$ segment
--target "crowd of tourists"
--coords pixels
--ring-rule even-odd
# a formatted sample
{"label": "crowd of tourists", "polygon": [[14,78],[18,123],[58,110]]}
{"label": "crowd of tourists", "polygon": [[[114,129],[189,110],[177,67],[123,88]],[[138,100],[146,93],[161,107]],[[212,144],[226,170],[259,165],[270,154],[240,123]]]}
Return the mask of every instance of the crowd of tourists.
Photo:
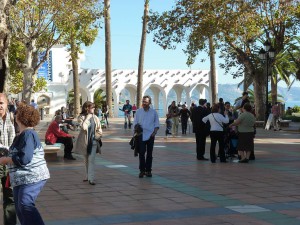
{"label": "crowd of tourists", "polygon": [[[3,195],[4,225],[16,224],[16,215],[21,224],[44,224],[43,220],[35,206],[35,201],[50,175],[44,157],[43,145],[34,128],[40,122],[40,116],[37,105],[33,100],[28,104],[24,101],[13,100],[9,102],[6,94],[0,93],[0,172]],[[244,92],[240,100],[234,106],[229,102],[224,102],[221,97],[218,103],[212,105],[205,99],[200,99],[197,105],[194,101],[189,107],[186,103],[178,104],[174,101],[169,105],[166,117],[166,136],[171,135],[175,138],[179,135],[179,126],[181,123],[181,134],[184,136],[191,132],[195,133],[196,145],[196,160],[209,160],[215,164],[219,157],[220,163],[227,163],[229,157],[239,157],[238,163],[247,163],[254,158],[255,117],[254,110],[248,98],[248,93]],[[71,117],[67,106],[56,111],[52,121],[49,125],[45,137],[45,145],[51,145],[61,142],[64,146],[64,160],[76,160],[72,153],[82,154],[84,160],[85,176],[82,181],[95,186],[95,158],[97,153],[101,153],[102,140],[102,127],[108,127],[108,107],[96,108],[93,102],[87,101],[83,104],[79,117]],[[132,128],[133,136],[130,143],[139,159],[139,178],[152,177],[152,170],[153,150],[155,137],[160,127],[158,114],[151,106],[152,102],[151,97],[147,95],[142,98],[142,103],[139,109],[127,100],[122,109],[125,120],[124,128]],[[279,119],[281,115],[279,104],[277,103],[269,109],[273,116],[273,122],[274,130],[280,130]],[[209,154],[210,159],[205,157],[206,141],[209,135],[211,142]],[[77,132],[76,137],[70,134],[69,130]],[[218,142],[218,152],[216,147]]]}

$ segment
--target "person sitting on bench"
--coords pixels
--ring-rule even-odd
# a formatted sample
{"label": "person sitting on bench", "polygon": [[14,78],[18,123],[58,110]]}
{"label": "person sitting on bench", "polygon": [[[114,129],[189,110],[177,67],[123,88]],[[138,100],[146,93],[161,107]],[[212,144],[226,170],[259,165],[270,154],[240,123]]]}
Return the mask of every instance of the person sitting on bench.
{"label": "person sitting on bench", "polygon": [[64,158],[66,159],[73,160],[77,160],[72,156],[73,142],[73,137],[70,135],[61,130],[60,131],[59,124],[62,123],[62,119],[61,115],[57,115],[55,118],[55,119],[49,126],[45,135],[45,143],[48,145],[52,145],[56,143],[60,143],[64,144]]}
{"label": "person sitting on bench", "polygon": [[61,112],[63,123],[67,124],[67,128],[74,131],[74,130],[78,129],[79,125],[79,123],[74,121],[73,119],[75,119],[69,115],[67,111],[67,108],[63,107],[61,108]]}

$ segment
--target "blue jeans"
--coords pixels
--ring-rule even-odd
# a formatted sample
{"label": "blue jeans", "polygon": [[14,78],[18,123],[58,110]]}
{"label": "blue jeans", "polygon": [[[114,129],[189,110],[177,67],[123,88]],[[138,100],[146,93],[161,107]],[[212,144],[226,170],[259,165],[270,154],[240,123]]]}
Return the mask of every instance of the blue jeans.
{"label": "blue jeans", "polygon": [[[153,159],[152,155],[154,143],[154,137],[150,137],[150,139],[146,141],[140,141],[139,152],[139,168],[141,172],[151,172],[152,168],[152,159]],[[146,159],[145,157],[146,151],[147,152]],[[142,139],[142,134],[141,137]]]}
{"label": "blue jeans", "polygon": [[44,186],[47,180],[43,180],[36,183],[26,184],[14,187],[13,192],[15,204],[17,215],[21,224],[22,225],[44,225],[44,223],[40,215],[40,214],[35,206],[35,202],[37,197]]}

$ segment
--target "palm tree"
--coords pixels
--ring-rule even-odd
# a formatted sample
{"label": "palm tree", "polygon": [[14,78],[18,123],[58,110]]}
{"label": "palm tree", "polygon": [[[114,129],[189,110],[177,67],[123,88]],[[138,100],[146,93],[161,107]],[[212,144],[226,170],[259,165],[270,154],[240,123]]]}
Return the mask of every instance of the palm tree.
{"label": "palm tree", "polygon": [[[69,106],[70,114],[76,117],[75,110],[75,94],[74,89],[73,89],[69,91],[68,94],[67,101],[69,104]],[[77,99],[79,99],[79,106],[82,105],[82,96],[78,95],[81,96]]]}
{"label": "palm tree", "polygon": [[216,74],[215,57],[215,52],[213,36],[210,36],[209,39],[209,47],[210,65],[211,79],[211,83],[212,99],[212,103],[217,103],[217,93]]}
{"label": "palm tree", "polygon": [[98,108],[102,108],[104,102],[106,102],[106,95],[104,94],[105,92],[101,89],[97,89],[94,94],[94,103],[97,109]]}
{"label": "palm tree", "polygon": [[106,99],[106,103],[109,109],[109,114],[112,115],[113,115],[112,110],[112,88],[111,73],[112,69],[111,62],[111,38],[110,19],[110,0],[104,0],[104,8],[105,28],[105,64],[106,84],[106,94],[107,98]]}
{"label": "palm tree", "polygon": [[136,104],[137,108],[139,108],[142,100],[143,84],[143,78],[144,62],[144,58],[146,42],[147,29],[147,25],[149,8],[149,0],[145,0],[144,7],[143,23],[141,40],[140,49],[139,59],[138,72],[137,91],[137,100]]}

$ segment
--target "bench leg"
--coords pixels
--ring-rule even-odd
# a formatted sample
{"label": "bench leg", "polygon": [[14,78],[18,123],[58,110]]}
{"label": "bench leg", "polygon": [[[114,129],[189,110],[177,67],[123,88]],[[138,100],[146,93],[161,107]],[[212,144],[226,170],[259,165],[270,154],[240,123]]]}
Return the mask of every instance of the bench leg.
{"label": "bench leg", "polygon": [[45,156],[45,160],[48,162],[54,161],[58,161],[58,157],[56,152],[52,152],[54,153],[46,153]]}

